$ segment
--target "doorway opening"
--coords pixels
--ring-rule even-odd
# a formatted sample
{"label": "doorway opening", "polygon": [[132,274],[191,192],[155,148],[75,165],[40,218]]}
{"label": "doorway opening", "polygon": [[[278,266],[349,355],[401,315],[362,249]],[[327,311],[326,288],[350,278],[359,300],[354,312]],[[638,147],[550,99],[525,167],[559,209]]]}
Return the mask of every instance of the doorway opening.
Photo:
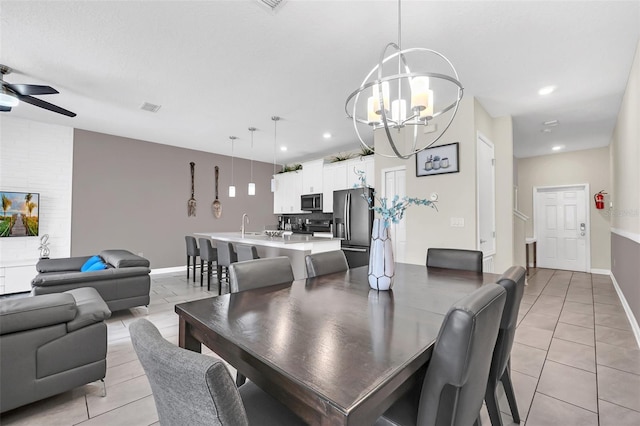
{"label": "doorway opening", "polygon": [[[386,198],[391,201],[397,195],[400,199],[406,195],[406,166],[390,168],[381,170],[381,198]],[[406,216],[396,224],[390,224],[391,239],[394,253],[394,261],[404,263],[406,258],[406,247],[407,243],[406,232]]]}

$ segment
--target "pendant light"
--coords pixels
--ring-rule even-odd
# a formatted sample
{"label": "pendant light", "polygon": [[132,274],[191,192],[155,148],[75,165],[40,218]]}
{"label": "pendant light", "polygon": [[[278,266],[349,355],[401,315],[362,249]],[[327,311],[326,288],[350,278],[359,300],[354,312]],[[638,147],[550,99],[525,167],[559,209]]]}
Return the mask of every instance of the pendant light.
{"label": "pendant light", "polygon": [[276,172],[276,164],[277,142],[277,123],[280,119],[280,117],[278,116],[272,116],[272,118],[271,118],[274,122],[274,147],[273,170],[273,176],[271,180],[271,192],[275,192],[276,188],[275,176]]}
{"label": "pendant light", "polygon": [[[252,153],[251,156],[250,177],[250,181],[248,184],[248,195],[251,196],[255,195],[255,185],[253,177],[253,162]],[[251,151],[253,151],[253,139],[254,133],[256,129],[255,127],[249,127],[248,129],[251,133]]]}
{"label": "pendant light", "polygon": [[230,136],[229,138],[231,142],[232,150],[232,156],[231,161],[232,169],[231,180],[231,184],[229,187],[229,197],[233,199],[236,195],[236,189],[234,185],[234,143],[237,138],[236,136]]}

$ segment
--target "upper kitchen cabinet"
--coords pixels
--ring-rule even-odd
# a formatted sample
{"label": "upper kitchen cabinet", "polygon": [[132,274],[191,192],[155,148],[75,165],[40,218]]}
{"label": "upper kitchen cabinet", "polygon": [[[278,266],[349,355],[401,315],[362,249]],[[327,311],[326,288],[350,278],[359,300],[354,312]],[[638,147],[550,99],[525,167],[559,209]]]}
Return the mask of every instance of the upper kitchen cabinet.
{"label": "upper kitchen cabinet", "polygon": [[323,172],[324,160],[321,159],[302,163],[302,194],[314,194],[323,192]]}
{"label": "upper kitchen cabinet", "polygon": [[303,212],[300,207],[300,196],[302,195],[303,175],[302,173],[294,171],[275,175],[276,187],[274,193],[274,214],[288,214],[309,213],[307,212]]}
{"label": "upper kitchen cabinet", "polygon": [[365,172],[366,182],[369,187],[375,188],[375,168],[374,155],[365,156],[359,157],[346,161],[348,169],[347,172],[347,189],[356,186],[360,186],[359,178],[355,171],[361,171]]}
{"label": "upper kitchen cabinet", "polygon": [[374,156],[359,157],[344,161],[326,164],[323,171],[323,212],[328,213],[333,213],[333,192],[338,190],[349,189],[355,186],[361,186],[356,171],[361,170],[365,172],[367,183],[370,187],[375,187],[375,171]]}

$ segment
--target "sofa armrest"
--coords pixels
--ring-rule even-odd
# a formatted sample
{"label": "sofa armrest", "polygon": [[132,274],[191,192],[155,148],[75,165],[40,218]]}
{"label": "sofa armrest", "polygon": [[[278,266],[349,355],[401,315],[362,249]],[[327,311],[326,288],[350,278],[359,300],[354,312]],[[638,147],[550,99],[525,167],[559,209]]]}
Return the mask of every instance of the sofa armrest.
{"label": "sofa armrest", "polygon": [[57,273],[45,273],[37,275],[32,281],[32,287],[38,286],[38,287],[80,283],[87,282],[92,282],[122,278],[135,276],[146,275],[150,273],[150,269],[146,267],[132,267],[119,269],[113,268],[109,268],[105,270],[82,272],[74,272],[55,274]]}
{"label": "sofa armrest", "polygon": [[109,250],[104,250],[99,254],[106,262],[117,268],[138,267],[149,267],[150,265],[149,261],[145,258],[135,255],[127,250],[115,249],[111,249]]}
{"label": "sofa armrest", "polygon": [[48,259],[42,259],[37,262],[36,266],[37,272],[52,272],[75,271],[80,271],[82,265],[92,256],[83,256],[79,257],[64,258]]}
{"label": "sofa armrest", "polygon": [[21,331],[39,328],[46,326],[69,322],[75,318],[77,313],[76,302],[73,296],[69,294],[60,293],[15,299],[8,299],[0,301],[0,335]]}
{"label": "sofa armrest", "polygon": [[75,300],[77,309],[77,313],[74,319],[67,323],[67,331],[71,332],[95,323],[103,321],[111,316],[111,312],[107,305],[96,290],[90,287],[85,287],[81,288],[75,289],[62,293],[72,295]]}

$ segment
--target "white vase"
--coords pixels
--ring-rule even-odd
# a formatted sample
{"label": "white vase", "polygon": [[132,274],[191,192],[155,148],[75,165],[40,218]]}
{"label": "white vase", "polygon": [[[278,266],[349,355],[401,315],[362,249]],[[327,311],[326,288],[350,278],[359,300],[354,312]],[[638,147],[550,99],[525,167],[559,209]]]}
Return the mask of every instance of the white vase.
{"label": "white vase", "polygon": [[390,290],[393,285],[395,270],[392,242],[388,232],[388,228],[385,226],[385,222],[379,219],[374,219],[372,230],[372,234],[368,274],[368,280],[371,288],[378,290]]}

